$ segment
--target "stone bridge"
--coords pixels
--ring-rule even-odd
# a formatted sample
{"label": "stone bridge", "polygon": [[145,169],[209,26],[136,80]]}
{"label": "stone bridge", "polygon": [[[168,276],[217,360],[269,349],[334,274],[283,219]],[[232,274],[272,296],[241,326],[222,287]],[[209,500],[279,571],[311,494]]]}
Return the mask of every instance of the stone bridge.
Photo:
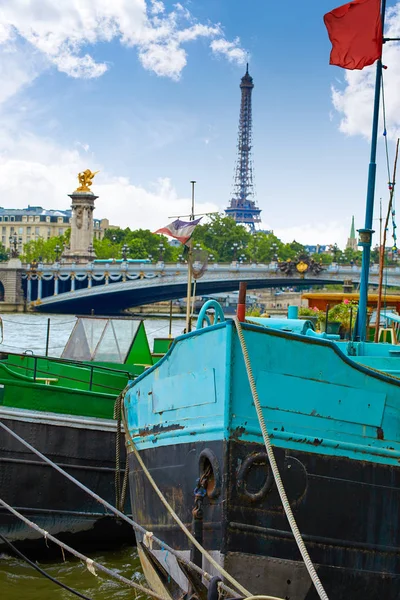
{"label": "stone bridge", "polygon": [[[22,284],[28,308],[45,312],[91,314],[117,314],[127,308],[154,302],[177,299],[186,296],[187,275],[187,265],[183,263],[165,264],[160,262],[155,264],[118,261],[100,264],[95,262],[83,265],[75,264],[64,265],[56,263],[52,265],[37,265],[35,270],[26,268],[22,274]],[[305,287],[335,283],[343,283],[350,280],[356,283],[360,281],[360,268],[333,264],[317,275],[311,273],[286,275],[279,271],[277,263],[265,264],[248,264],[231,263],[227,264],[209,264],[202,277],[196,281],[194,295],[201,295],[238,290],[240,280],[247,282],[249,289],[304,285]],[[385,285],[400,287],[400,267],[388,268],[385,274]],[[370,271],[370,285],[378,285],[378,268],[375,264]]]}

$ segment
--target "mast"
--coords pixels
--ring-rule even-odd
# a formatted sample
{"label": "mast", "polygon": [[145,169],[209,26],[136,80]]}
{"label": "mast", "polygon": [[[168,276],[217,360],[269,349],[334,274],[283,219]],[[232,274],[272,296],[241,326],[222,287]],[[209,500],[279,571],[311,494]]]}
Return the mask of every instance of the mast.
{"label": "mast", "polygon": [[[361,277],[360,286],[360,295],[358,311],[355,330],[355,340],[365,341],[366,337],[367,314],[368,288],[371,247],[371,243],[373,231],[372,226],[375,190],[377,137],[379,117],[380,99],[380,93],[382,77],[382,57],[377,62],[376,70],[375,89],[372,130],[371,148],[368,178],[366,206],[365,223],[364,228],[359,230],[359,235],[360,239],[359,244],[363,248]],[[381,9],[382,35],[383,36],[386,4],[386,0],[382,0]]]}
{"label": "mast", "polygon": [[[192,240],[189,240],[188,244],[188,269],[187,292],[186,320],[186,333],[189,333],[191,330],[191,309],[192,275],[192,259],[193,253]],[[194,188],[196,181],[191,181],[192,191],[192,199],[191,208],[190,221],[194,221],[194,211],[195,203]]]}
{"label": "mast", "polygon": [[379,335],[380,318],[382,301],[383,279],[384,261],[385,255],[386,237],[390,215],[392,207],[396,177],[396,173],[399,147],[399,138],[397,141],[395,159],[394,164],[392,181],[389,182],[390,192],[390,196],[387,213],[383,235],[383,240],[380,246],[379,275],[378,295],[376,315],[376,320],[374,341],[377,342]]}

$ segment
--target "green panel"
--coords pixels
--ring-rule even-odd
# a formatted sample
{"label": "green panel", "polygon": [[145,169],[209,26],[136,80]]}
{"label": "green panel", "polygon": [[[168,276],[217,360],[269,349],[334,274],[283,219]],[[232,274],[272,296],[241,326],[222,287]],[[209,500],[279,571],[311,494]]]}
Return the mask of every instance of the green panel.
{"label": "green panel", "polygon": [[3,396],[0,402],[3,406],[65,414],[112,419],[115,400],[115,394],[110,395],[91,392],[87,392],[60,388],[56,388],[51,385],[32,383],[8,381],[3,381],[1,385],[4,385]]}
{"label": "green panel", "polygon": [[174,339],[170,338],[155,338],[153,342],[153,353],[156,354],[166,354],[166,353],[170,347]]}
{"label": "green panel", "polygon": [[125,364],[130,365],[134,364],[144,366],[153,365],[153,361],[149,345],[148,340],[143,321],[140,321],[140,323],[128,354],[126,359]]}

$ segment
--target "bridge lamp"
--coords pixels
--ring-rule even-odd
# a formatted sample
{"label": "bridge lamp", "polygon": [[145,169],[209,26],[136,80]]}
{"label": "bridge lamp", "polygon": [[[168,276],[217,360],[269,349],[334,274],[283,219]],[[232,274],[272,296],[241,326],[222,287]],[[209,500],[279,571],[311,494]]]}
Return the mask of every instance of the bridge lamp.
{"label": "bridge lamp", "polygon": [[239,243],[235,242],[232,245],[231,249],[233,252],[233,262],[237,261],[236,260],[236,256],[239,245]]}
{"label": "bridge lamp", "polygon": [[215,260],[215,258],[213,254],[209,254],[208,256],[208,260],[211,262]]}
{"label": "bridge lamp", "polygon": [[159,251],[159,262],[161,262],[163,258],[163,255],[165,251],[165,248],[163,243],[159,243],[158,247]]}
{"label": "bridge lamp", "polygon": [[148,258],[150,261],[151,263],[153,259],[153,255],[152,254],[148,254]]}
{"label": "bridge lamp", "polygon": [[[61,252],[61,247],[57,244],[54,249],[56,257],[56,262],[58,262]],[[90,246],[89,248],[89,253],[90,251]]]}
{"label": "bridge lamp", "polygon": [[123,260],[126,261],[128,252],[129,252],[129,246],[125,243],[121,249],[122,255]]}
{"label": "bridge lamp", "polygon": [[178,258],[178,262],[181,263],[183,262],[183,255],[181,254],[179,254]]}
{"label": "bridge lamp", "polygon": [[243,254],[241,254],[239,258],[239,262],[242,263],[244,263],[246,259],[246,256]]}

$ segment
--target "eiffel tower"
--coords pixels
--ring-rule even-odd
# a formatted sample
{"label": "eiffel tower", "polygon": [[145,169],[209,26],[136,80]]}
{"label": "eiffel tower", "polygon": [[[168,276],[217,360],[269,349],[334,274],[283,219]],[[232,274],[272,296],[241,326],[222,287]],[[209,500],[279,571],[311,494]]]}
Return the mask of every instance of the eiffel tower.
{"label": "eiffel tower", "polygon": [[248,71],[248,65],[247,63],[246,74],[242,77],[240,86],[241,92],[241,101],[237,148],[238,152],[235,170],[235,178],[232,198],[229,205],[225,211],[226,215],[231,217],[238,223],[247,225],[254,234],[256,224],[261,222],[260,214],[261,210],[256,205],[254,197],[253,174],[252,153],[251,155],[252,143],[252,91],[254,87],[253,80]]}

